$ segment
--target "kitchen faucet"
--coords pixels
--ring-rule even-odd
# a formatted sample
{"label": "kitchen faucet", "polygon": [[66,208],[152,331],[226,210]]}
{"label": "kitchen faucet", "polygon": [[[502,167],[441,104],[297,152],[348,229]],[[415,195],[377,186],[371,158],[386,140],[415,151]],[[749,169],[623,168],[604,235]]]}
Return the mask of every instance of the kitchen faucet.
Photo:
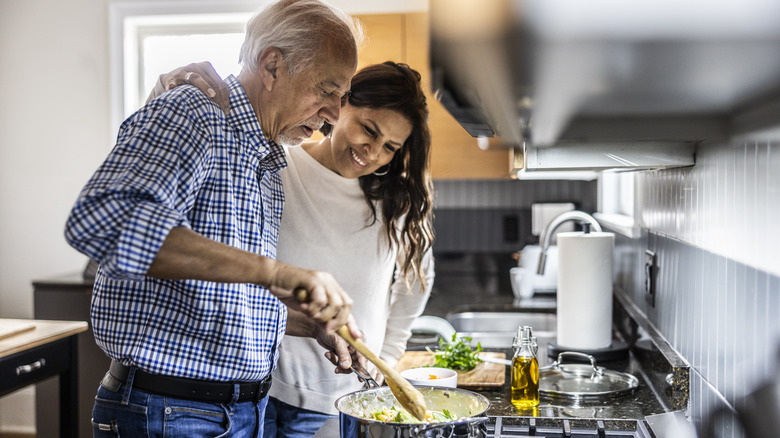
{"label": "kitchen faucet", "polygon": [[562,223],[569,221],[579,221],[585,228],[585,233],[589,233],[591,228],[597,232],[601,232],[602,229],[596,220],[588,214],[581,211],[573,210],[565,213],[558,216],[550,222],[543,232],[540,241],[541,252],[539,258],[539,262],[537,272],[538,276],[544,274],[547,255],[547,251],[550,245],[550,242],[555,231]]}

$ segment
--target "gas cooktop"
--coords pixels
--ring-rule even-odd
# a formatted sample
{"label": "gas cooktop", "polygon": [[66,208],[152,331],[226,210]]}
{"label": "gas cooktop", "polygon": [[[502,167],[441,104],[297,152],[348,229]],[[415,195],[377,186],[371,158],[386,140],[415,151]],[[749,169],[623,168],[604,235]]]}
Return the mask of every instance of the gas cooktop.
{"label": "gas cooktop", "polygon": [[570,437],[574,438],[597,437],[601,438],[614,437],[653,438],[645,423],[640,420],[553,418],[500,416],[491,418],[487,425],[488,437],[499,438],[521,437],[528,436],[549,438]]}
{"label": "gas cooktop", "polygon": [[[487,422],[477,431],[468,432],[464,435],[454,434],[450,437],[491,438],[535,437],[545,438],[654,438],[643,420],[621,419],[586,419],[504,416],[489,416]],[[325,425],[316,433],[315,438],[330,438],[339,436],[339,421],[336,417],[326,421]]]}

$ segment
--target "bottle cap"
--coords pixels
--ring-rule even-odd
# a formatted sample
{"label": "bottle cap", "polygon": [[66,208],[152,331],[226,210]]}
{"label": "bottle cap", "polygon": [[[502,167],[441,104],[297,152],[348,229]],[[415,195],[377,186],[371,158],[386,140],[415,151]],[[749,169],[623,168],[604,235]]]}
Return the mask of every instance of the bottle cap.
{"label": "bottle cap", "polygon": [[531,326],[519,326],[517,332],[517,338],[515,338],[519,341],[530,341],[535,338],[533,337],[532,328]]}

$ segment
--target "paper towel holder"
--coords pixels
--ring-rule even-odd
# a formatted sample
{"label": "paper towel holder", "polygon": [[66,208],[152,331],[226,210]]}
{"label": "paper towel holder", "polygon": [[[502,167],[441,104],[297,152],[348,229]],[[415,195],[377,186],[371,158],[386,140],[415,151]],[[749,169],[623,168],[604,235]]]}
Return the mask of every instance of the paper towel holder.
{"label": "paper towel holder", "polygon": [[545,229],[540,239],[540,246],[541,250],[537,272],[538,275],[543,275],[545,270],[547,251],[555,231],[562,223],[569,221],[577,221],[585,225],[585,233],[589,233],[591,229],[596,232],[603,232],[600,224],[590,215],[584,212],[577,210],[572,210],[562,214],[553,219]]}

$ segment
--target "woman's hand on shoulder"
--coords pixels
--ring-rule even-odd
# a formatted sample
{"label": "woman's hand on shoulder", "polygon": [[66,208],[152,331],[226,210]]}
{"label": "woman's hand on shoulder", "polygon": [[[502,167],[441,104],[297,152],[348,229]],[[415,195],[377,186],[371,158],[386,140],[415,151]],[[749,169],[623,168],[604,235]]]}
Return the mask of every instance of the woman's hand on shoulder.
{"label": "woman's hand on shoulder", "polygon": [[166,91],[182,85],[189,84],[194,86],[217,103],[226,115],[229,111],[229,91],[228,87],[209,62],[206,61],[198,63],[192,63],[186,66],[177,68],[168,73],[161,75],[157,85],[148,98],[149,101]]}

